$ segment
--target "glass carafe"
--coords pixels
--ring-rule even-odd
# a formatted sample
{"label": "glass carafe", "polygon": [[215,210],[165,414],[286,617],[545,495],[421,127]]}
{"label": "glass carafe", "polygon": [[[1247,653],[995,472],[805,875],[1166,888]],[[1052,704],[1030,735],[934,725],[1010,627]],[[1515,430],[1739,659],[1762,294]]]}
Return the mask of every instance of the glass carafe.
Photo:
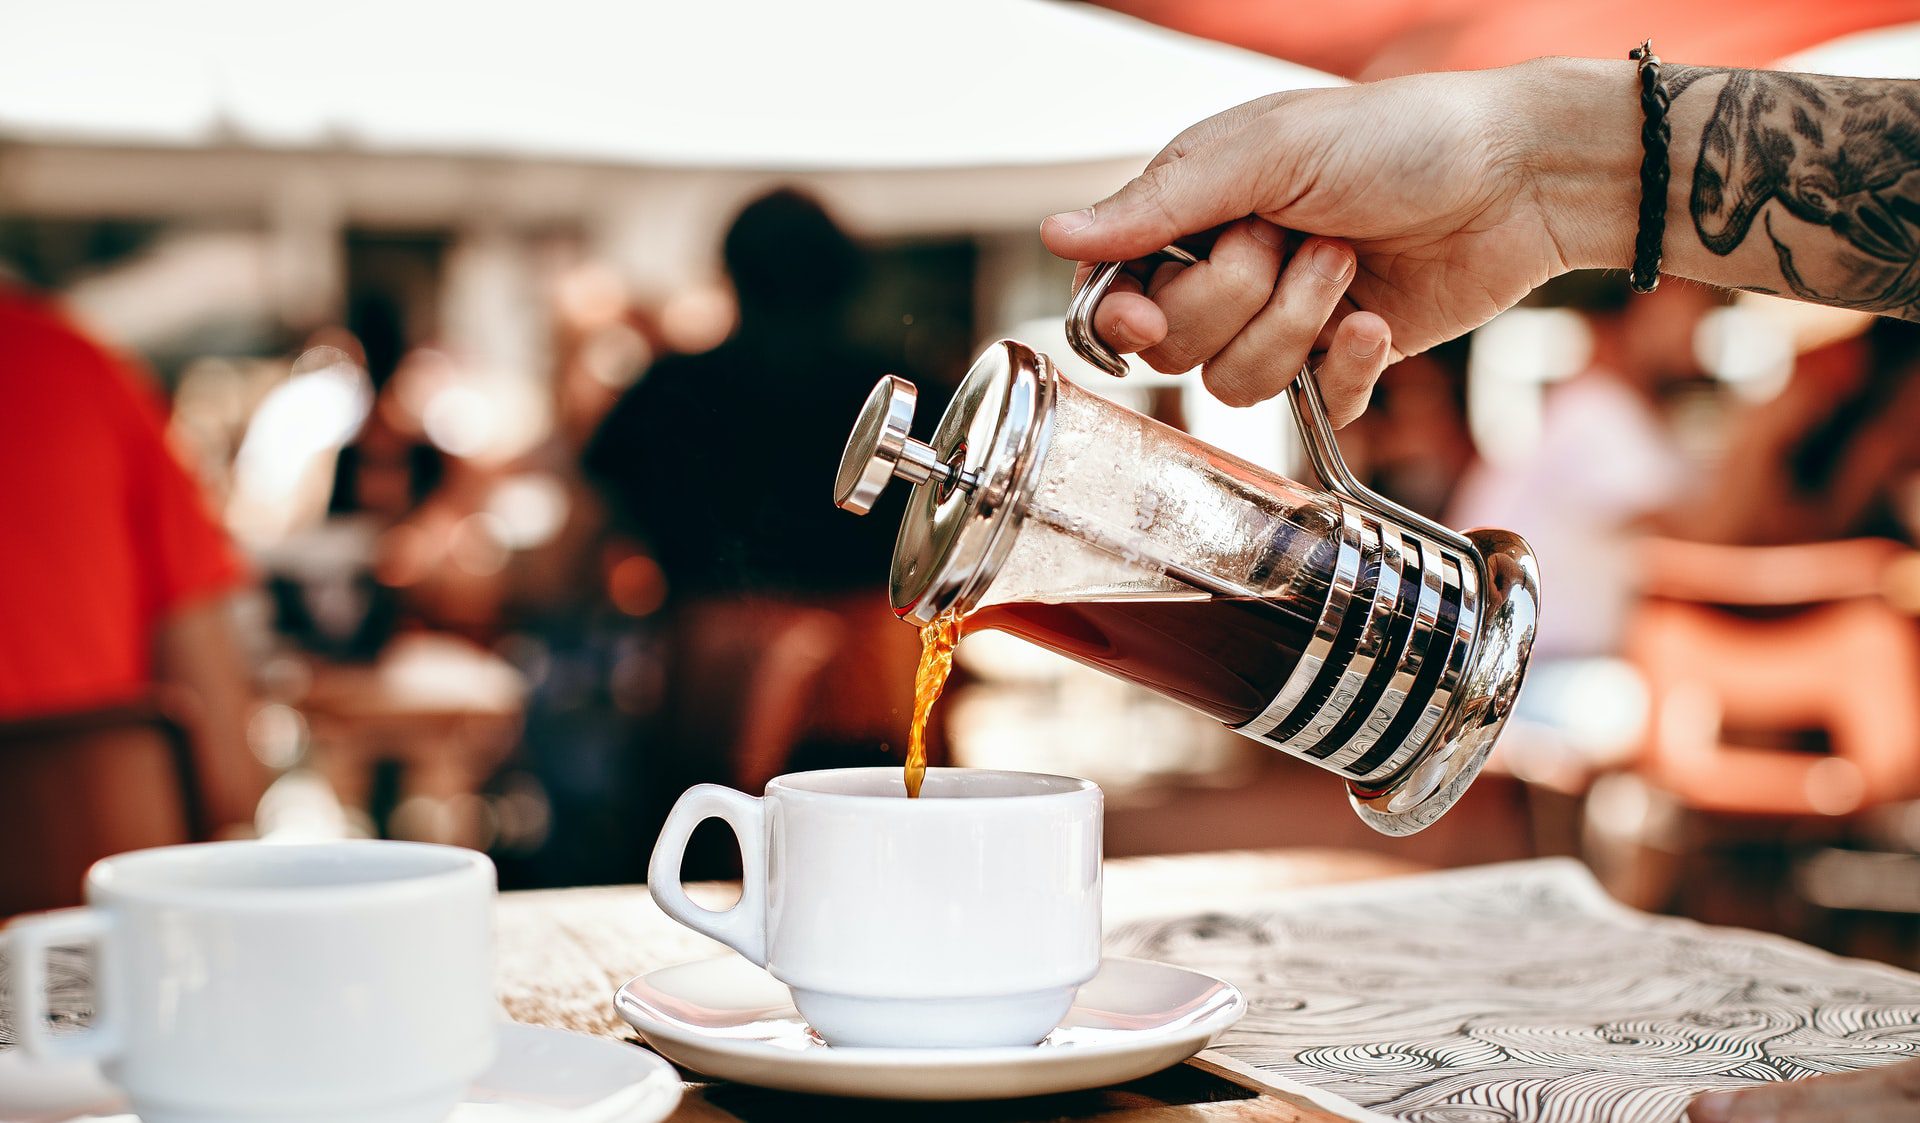
{"label": "glass carafe", "polygon": [[[996,627],[1163,694],[1233,728],[1343,776],[1360,818],[1386,834],[1407,834],[1427,826],[1457,800],[1483,764],[1518,692],[1532,642],[1538,602],[1536,563],[1524,540],[1504,530],[1453,532],[1364,489],[1346,469],[1310,372],[1303,371],[1286,392],[1322,488],[1296,483],[1074,385],[1044,354],[1005,339],[977,359],[928,443],[911,438],[914,387],[891,376],[875,387],[854,430],[836,484],[836,502],[863,514],[893,477],[915,486],[895,548],[890,584],[895,610],[920,626],[946,611],[967,615],[969,630]],[[1067,328],[1073,347],[1097,366],[1120,375],[1126,365],[1091,333],[1091,314],[1119,267],[1102,265],[1076,297]]]}

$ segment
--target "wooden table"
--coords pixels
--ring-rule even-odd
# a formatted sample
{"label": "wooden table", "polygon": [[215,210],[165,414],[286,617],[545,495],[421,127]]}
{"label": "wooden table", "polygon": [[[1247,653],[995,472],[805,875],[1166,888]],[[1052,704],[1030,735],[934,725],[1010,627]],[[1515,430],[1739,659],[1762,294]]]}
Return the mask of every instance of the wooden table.
{"label": "wooden table", "polygon": [[[639,1037],[613,1011],[611,995],[625,981],[648,970],[723,953],[723,947],[674,923],[656,908],[642,886],[510,893],[502,896],[498,916],[498,980],[504,1008],[516,1020],[638,1043]],[[687,1096],[673,1120],[688,1123],[755,1123],[789,1119],[890,1120],[902,1118],[1009,1123],[1046,1120],[1155,1121],[1258,1121],[1276,1123],[1337,1123],[1338,1118],[1288,1096],[1254,1091],[1232,1081],[1204,1062],[1192,1061],[1154,1076],[1113,1088],[1009,1101],[914,1105],[810,1097],[706,1080],[690,1073]],[[1108,927],[1157,914],[1202,911],[1265,891],[1407,874],[1422,868],[1404,861],[1344,850],[1283,850],[1112,860],[1106,867],[1105,898]],[[738,890],[721,884],[689,887],[697,902],[724,909]]]}
{"label": "wooden table", "polygon": [[310,724],[314,746],[313,763],[345,807],[368,809],[376,768],[384,764],[400,772],[400,797],[421,800],[437,814],[415,816],[405,822],[375,824],[384,836],[485,848],[491,839],[474,795],[510,756],[520,737],[528,685],[521,673],[498,655],[456,635],[421,632],[397,636],[371,665],[313,662],[309,684],[294,703]]}

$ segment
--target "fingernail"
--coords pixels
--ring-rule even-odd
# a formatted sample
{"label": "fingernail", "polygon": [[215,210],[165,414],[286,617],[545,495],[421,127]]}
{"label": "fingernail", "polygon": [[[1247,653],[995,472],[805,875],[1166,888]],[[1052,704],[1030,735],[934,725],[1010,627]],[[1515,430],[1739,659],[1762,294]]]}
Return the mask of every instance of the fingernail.
{"label": "fingernail", "polygon": [[1700,1095],[1691,1101],[1686,1110],[1686,1118],[1693,1123],[1726,1123],[1731,1120],[1736,1095],[1731,1092],[1717,1092]]}
{"label": "fingernail", "polygon": [[1386,341],[1384,336],[1371,337],[1364,335],[1359,335],[1349,341],[1349,348],[1350,354],[1357,358],[1365,359],[1376,355],[1384,345]]}
{"label": "fingernail", "polygon": [[1284,243],[1284,234],[1279,228],[1268,222],[1256,218],[1251,221],[1251,231],[1253,236],[1263,244],[1273,248],[1281,248]]}
{"label": "fingernail", "polygon": [[1135,338],[1124,322],[1117,322],[1105,333],[1110,342],[1122,348],[1131,350],[1140,347],[1142,341]]}
{"label": "fingernail", "polygon": [[1314,248],[1312,259],[1316,270],[1328,281],[1341,281],[1347,274],[1351,261],[1349,255],[1341,249],[1331,244],[1321,243]]}
{"label": "fingernail", "polygon": [[1060,233],[1072,234],[1084,229],[1094,222],[1094,209],[1090,207],[1075,211],[1058,213],[1050,216],[1049,221],[1053,222]]}

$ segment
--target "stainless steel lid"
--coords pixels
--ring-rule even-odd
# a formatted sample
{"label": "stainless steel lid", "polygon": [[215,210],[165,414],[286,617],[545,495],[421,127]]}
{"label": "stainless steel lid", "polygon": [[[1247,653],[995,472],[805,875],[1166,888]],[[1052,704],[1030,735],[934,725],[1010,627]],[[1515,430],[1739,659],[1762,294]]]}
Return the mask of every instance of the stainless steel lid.
{"label": "stainless steel lid", "polygon": [[1051,423],[1055,373],[1046,357],[1017,341],[1003,340],[988,347],[971,367],[928,444],[909,436],[917,393],[911,383],[890,375],[873,390],[850,437],[836,477],[835,502],[858,515],[867,513],[889,480],[900,477],[915,485],[894,551],[890,585],[895,612],[922,626],[947,609],[972,610],[1013,547],[1021,501],[1044,454]]}

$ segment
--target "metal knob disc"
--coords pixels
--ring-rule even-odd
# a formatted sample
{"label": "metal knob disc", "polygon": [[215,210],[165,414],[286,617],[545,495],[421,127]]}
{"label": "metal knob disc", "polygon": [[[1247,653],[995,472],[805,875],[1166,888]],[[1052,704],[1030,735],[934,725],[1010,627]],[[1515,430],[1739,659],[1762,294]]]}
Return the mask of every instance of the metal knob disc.
{"label": "metal knob disc", "polygon": [[912,383],[895,375],[884,376],[869,394],[849,438],[836,475],[834,499],[837,506],[861,515],[868,514],[891,478],[908,445],[918,392]]}
{"label": "metal knob disc", "polygon": [[844,451],[835,482],[835,504],[856,514],[868,514],[891,478],[899,477],[916,486],[934,480],[947,487],[972,487],[972,479],[953,466],[942,462],[932,447],[909,436],[917,400],[915,385],[897,376],[887,375],[877,384],[864,405]]}

